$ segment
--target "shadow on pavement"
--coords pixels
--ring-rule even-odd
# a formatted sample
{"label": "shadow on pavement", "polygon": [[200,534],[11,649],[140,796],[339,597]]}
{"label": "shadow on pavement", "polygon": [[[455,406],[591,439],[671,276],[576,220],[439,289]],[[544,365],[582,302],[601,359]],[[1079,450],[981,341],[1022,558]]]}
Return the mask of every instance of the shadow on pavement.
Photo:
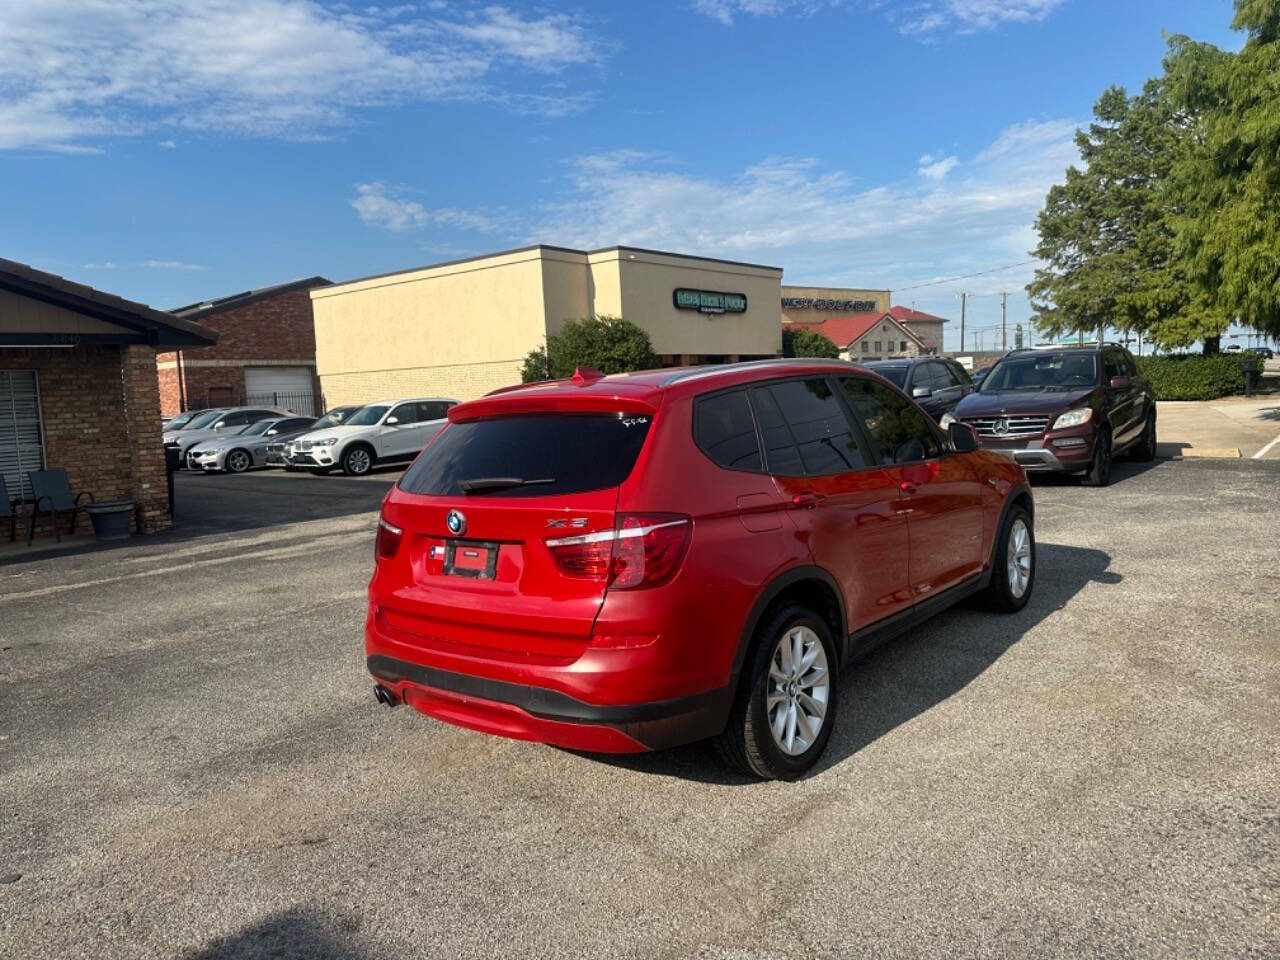
{"label": "shadow on pavement", "polygon": [[[961,604],[844,668],[841,684],[841,703],[831,739],[815,773],[841,762],[864,747],[960,691],[996,661],[1028,631],[1062,607],[1089,583],[1118,584],[1122,576],[1110,570],[1110,555],[1098,550],[1044,543],[1038,543],[1037,581],[1029,604],[1017,614],[1006,615],[970,609]],[[708,741],[657,753],[619,756],[590,755],[590,759],[642,772],[718,784],[747,784],[755,781],[727,768]]]}
{"label": "shadow on pavement", "polygon": [[[1135,478],[1151,470],[1162,467],[1169,456],[1180,456],[1180,450],[1188,444],[1166,444],[1162,442],[1157,445],[1161,455],[1153,460],[1146,462],[1136,461],[1123,457],[1113,461],[1109,486],[1117,486]],[[1028,477],[1033,487],[1041,487],[1084,486],[1079,476],[1075,475],[1048,473],[1029,473]],[[1084,492],[1088,493],[1092,488],[1085,488]],[[1175,447],[1180,448],[1174,452],[1170,449]]]}
{"label": "shadow on pavement", "polygon": [[252,960],[256,958],[271,958],[275,960],[364,960],[369,955],[354,943],[350,934],[360,925],[356,920],[335,924],[309,911],[294,909],[277,914],[228,937],[221,938],[202,950],[185,955],[184,960]]}

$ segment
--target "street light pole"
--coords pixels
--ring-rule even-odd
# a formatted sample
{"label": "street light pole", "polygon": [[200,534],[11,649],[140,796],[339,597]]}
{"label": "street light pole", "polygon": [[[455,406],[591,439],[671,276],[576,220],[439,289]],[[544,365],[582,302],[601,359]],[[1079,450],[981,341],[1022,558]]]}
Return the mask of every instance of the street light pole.
{"label": "street light pole", "polygon": [[1001,338],[1001,351],[1007,351],[1007,299],[1009,295],[1006,291],[1001,293],[1002,307]]}

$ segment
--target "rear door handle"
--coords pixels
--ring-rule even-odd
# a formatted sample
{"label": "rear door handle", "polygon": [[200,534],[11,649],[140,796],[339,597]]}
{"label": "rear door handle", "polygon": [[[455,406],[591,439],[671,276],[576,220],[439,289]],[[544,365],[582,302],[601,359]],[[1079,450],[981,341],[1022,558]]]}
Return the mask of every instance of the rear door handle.
{"label": "rear door handle", "polygon": [[793,505],[799,508],[808,509],[812,509],[818,506],[826,497],[818,493],[810,491],[795,494],[792,498]]}

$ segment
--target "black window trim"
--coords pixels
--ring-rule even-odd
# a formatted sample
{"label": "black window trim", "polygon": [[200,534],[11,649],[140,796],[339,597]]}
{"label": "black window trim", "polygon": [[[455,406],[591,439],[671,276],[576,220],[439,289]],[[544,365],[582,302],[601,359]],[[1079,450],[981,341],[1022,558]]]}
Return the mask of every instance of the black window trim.
{"label": "black window trim", "polygon": [[[768,467],[762,429],[754,405],[751,401],[750,391],[757,383],[753,381],[747,383],[739,384],[696,395],[691,409],[690,434],[696,448],[715,468],[747,474],[773,476]],[[697,415],[697,407],[704,401],[735,392],[741,392],[744,396],[754,429],[761,466],[760,470],[752,470],[739,467],[725,466],[716,462],[711,456],[698,442],[696,431]]]}
{"label": "black window trim", "polygon": [[877,381],[854,372],[831,375],[836,381],[837,392],[846,416],[862,436],[867,438],[876,463],[873,468],[880,469],[922,464],[936,460],[940,461],[954,454],[948,438],[943,435],[931,416],[904,392],[890,383],[890,388],[900,393],[907,402],[919,409],[928,428],[938,443],[940,451],[937,456],[899,463],[886,461],[880,452],[879,443],[870,434],[864,424],[860,423],[847,398],[842,384],[837,381],[841,379],[854,379],[881,386]]}

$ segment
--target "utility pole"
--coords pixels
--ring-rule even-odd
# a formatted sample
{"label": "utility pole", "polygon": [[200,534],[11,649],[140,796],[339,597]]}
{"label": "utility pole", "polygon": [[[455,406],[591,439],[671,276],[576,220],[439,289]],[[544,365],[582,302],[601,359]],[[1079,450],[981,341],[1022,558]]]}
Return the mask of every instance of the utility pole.
{"label": "utility pole", "polygon": [[965,346],[965,322],[967,299],[968,294],[964,292],[957,294],[961,302],[961,309],[960,348],[963,353]]}
{"label": "utility pole", "polygon": [[1007,351],[1007,299],[1009,295],[1006,291],[1000,294],[1002,303],[1001,343],[1001,351]]}

